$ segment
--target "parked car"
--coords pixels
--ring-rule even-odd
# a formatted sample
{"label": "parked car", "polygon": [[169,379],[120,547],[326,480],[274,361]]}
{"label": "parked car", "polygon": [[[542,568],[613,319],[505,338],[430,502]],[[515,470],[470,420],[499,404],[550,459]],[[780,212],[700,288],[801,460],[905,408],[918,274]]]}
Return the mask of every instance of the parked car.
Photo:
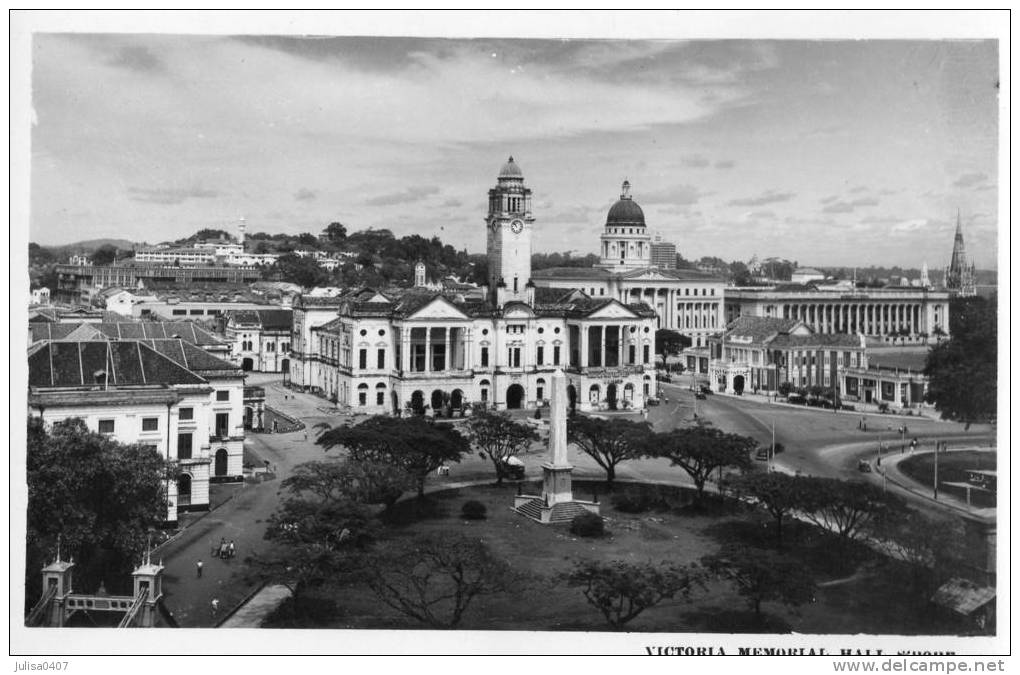
{"label": "parked car", "polygon": [[870,463],[866,460],[861,459],[858,463],[858,470],[863,473],[868,473],[872,472],[872,467]]}
{"label": "parked car", "polygon": [[755,459],[759,461],[767,461],[769,458],[769,448],[765,447],[759,447],[756,452]]}
{"label": "parked car", "polygon": [[660,404],[659,398],[655,398],[651,397],[647,399],[647,404],[650,406],[656,406]]}
{"label": "parked car", "polygon": [[706,393],[699,391],[695,393],[695,398],[700,400],[704,400],[707,399]]}
{"label": "parked car", "polygon": [[500,475],[504,478],[512,480],[522,480],[525,475],[525,465],[521,460],[514,456],[510,456],[500,463],[499,470]]}
{"label": "parked car", "polygon": [[713,393],[711,389],[708,385],[701,385],[700,388],[701,393],[702,393],[706,395],[710,395]]}

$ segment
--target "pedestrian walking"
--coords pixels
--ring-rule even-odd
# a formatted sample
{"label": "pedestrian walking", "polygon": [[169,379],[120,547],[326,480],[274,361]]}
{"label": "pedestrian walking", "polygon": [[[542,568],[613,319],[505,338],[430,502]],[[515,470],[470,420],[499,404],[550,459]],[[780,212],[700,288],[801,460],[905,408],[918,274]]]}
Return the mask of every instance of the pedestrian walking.
{"label": "pedestrian walking", "polygon": [[211,601],[211,610],[213,618],[217,617],[219,606],[219,602],[218,598],[213,598]]}
{"label": "pedestrian walking", "polygon": [[233,558],[235,554],[235,544],[233,540],[231,540],[228,545],[228,557]]}
{"label": "pedestrian walking", "polygon": [[304,441],[307,442],[308,438],[308,434],[307,430],[305,430],[304,435]]}
{"label": "pedestrian walking", "polygon": [[203,564],[202,560],[198,560],[196,564],[197,579],[198,578],[202,578]]}

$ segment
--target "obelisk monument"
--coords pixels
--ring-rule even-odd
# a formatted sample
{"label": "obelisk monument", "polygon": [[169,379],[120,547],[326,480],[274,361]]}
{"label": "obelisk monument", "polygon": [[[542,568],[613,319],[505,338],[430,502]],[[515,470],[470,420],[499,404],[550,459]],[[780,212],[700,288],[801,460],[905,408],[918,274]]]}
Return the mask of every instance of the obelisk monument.
{"label": "obelisk monument", "polygon": [[567,411],[568,401],[565,375],[561,369],[557,369],[551,378],[551,388],[548,447],[549,451],[549,458],[543,465],[543,497],[548,507],[559,503],[573,501],[571,483],[572,466],[568,463],[567,442]]}

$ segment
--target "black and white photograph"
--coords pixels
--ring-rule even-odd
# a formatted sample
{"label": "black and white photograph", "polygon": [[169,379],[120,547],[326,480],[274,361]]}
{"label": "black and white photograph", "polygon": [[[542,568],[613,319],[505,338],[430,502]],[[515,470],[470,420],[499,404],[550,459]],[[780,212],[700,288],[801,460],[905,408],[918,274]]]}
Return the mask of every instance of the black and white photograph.
{"label": "black and white photograph", "polygon": [[1008,349],[997,326],[1009,324],[1009,11],[425,12],[11,12],[11,654],[29,671],[51,654],[572,654],[805,656],[811,669],[933,670],[948,655],[971,671],[1001,670],[1009,648],[1009,453],[1009,446]]}

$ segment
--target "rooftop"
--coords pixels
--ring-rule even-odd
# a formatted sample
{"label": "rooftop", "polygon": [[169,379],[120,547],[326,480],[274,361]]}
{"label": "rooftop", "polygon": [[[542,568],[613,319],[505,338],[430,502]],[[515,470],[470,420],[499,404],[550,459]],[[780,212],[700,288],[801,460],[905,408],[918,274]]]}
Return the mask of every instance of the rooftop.
{"label": "rooftop", "polygon": [[30,387],[54,388],[113,387],[157,385],[170,385],[205,384],[205,380],[175,361],[140,341],[103,341],[47,342],[28,356]]}

